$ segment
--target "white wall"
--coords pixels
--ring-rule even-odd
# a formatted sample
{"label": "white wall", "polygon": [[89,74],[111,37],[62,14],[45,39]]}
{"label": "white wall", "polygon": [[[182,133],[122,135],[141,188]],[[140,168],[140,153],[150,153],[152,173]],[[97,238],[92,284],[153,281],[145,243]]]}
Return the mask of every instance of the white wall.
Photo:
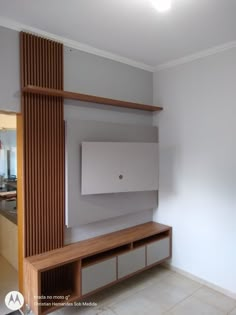
{"label": "white wall", "polygon": [[160,156],[160,182],[159,207],[155,215],[156,220],[173,226],[173,266],[181,269],[236,294],[236,224],[236,124],[236,48],[192,62],[157,72],[154,76],[154,102],[164,105],[164,111],[154,120],[159,126]]}

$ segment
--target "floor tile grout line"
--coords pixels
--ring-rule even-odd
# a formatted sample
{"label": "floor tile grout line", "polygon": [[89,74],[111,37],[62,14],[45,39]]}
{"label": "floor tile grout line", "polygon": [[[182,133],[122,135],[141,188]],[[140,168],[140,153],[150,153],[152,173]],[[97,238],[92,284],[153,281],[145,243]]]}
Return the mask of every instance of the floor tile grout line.
{"label": "floor tile grout line", "polygon": [[[136,291],[130,295],[119,301],[118,303],[122,302],[127,299],[134,295],[135,293],[139,293],[144,290],[148,287],[155,284],[157,282],[158,284],[159,280],[161,282],[164,282],[163,278],[165,277],[164,275],[157,281],[153,282],[147,285],[147,287],[141,289],[141,288]],[[177,303],[169,309],[165,311],[164,312],[163,314],[171,310],[186,299],[190,297],[194,294],[200,289],[201,289],[203,285],[197,282],[192,280],[194,282],[199,284],[200,286],[189,295]],[[170,274],[166,275],[166,277],[167,278],[174,274],[178,276],[178,273],[174,272],[176,271],[171,271]],[[111,309],[112,306],[116,304],[116,303],[112,304],[106,306]],[[184,275],[183,277],[185,278]]]}
{"label": "floor tile grout line", "polygon": [[128,299],[133,296],[137,293],[145,289],[144,287],[143,289],[139,289],[136,291],[132,293],[131,293],[127,296],[122,298],[114,303],[110,304],[111,303],[106,304],[106,303],[103,304],[104,306],[109,308],[118,303],[120,303]]}
{"label": "floor tile grout line", "polygon": [[234,308],[230,310],[227,314],[228,315],[229,315],[233,312],[232,311],[236,310],[236,307],[234,307]]}
{"label": "floor tile grout line", "polygon": [[184,298],[178,302],[173,306],[171,307],[167,310],[162,313],[164,314],[166,313],[169,312],[180,304],[184,301],[192,297],[197,291],[201,289],[203,285],[200,286],[200,287],[195,290],[189,295]]}
{"label": "floor tile grout line", "polygon": [[236,310],[236,305],[229,311],[228,311],[227,315],[230,315],[231,312],[235,310]]}
{"label": "floor tile grout line", "polygon": [[115,310],[114,310],[110,307],[108,307],[108,310],[112,312],[114,315],[118,315]]}
{"label": "floor tile grout line", "polygon": [[[191,294],[190,295],[179,302],[175,304],[176,305],[172,307],[163,313],[164,314],[168,312],[169,312],[180,304],[184,301],[194,296],[195,293],[204,287],[209,288],[206,285],[202,284],[201,285],[201,286]],[[235,305],[230,311],[227,312],[223,310],[214,304],[212,304],[207,301],[203,300],[196,296],[195,297],[196,299],[207,304],[208,305],[212,307],[214,307],[218,310],[222,312],[225,312],[226,315],[230,315],[230,313],[235,309]],[[210,289],[214,291],[214,290],[210,288]]]}
{"label": "floor tile grout line", "polygon": [[[213,291],[217,292],[219,294],[226,296],[226,297],[231,299],[234,300],[234,299],[229,297],[226,295],[211,288],[205,284],[192,279],[187,277],[184,275],[177,272],[178,271],[171,270],[171,271],[175,273],[177,274],[175,275],[179,275],[192,281],[200,284],[201,286],[194,292],[188,297],[190,297],[195,294],[198,290],[204,287],[208,288]],[[210,306],[212,306],[223,312],[226,312],[217,306],[206,301],[201,299],[198,297],[196,297],[198,300],[203,301]],[[235,308],[236,310],[236,306],[235,306],[226,314],[229,315],[230,315],[230,311],[231,313]],[[168,270],[170,269],[164,265],[162,266]],[[178,302],[176,305],[180,303],[182,302]],[[172,310],[173,308],[173,307],[169,309]],[[185,300],[184,298],[183,301]]]}
{"label": "floor tile grout line", "polygon": [[[136,292],[131,293],[127,296],[123,298],[117,302],[118,303],[122,302],[127,299],[136,294],[139,293],[144,290],[148,287],[155,284],[155,282],[151,282],[144,287],[145,288],[140,288],[136,290],[134,291]],[[108,304],[104,303],[103,305],[108,307],[113,305],[116,304],[116,303]],[[161,281],[161,279],[157,280],[159,281],[155,281],[157,282]],[[163,276],[165,275],[161,276],[161,278],[165,277]],[[174,271],[173,273],[175,273]],[[168,275],[169,277],[169,274]]]}
{"label": "floor tile grout line", "polygon": [[[212,306],[219,310],[219,311],[226,312],[227,315],[228,313],[229,312],[229,313],[232,312],[233,309],[234,311],[235,306],[229,311],[226,311],[224,310],[212,303],[207,302],[209,301],[204,300],[197,296],[195,298],[202,302],[203,302],[209,305],[210,306]],[[213,289],[212,289],[206,285],[203,284],[202,287],[204,287],[216,292],[217,293],[222,295],[225,296],[225,295],[218,292]],[[233,300],[235,300],[231,298],[226,296],[228,298]]]}
{"label": "floor tile grout line", "polygon": [[[203,302],[212,307],[213,307],[222,312],[226,312],[226,314],[228,313],[217,306],[208,302],[208,301],[200,299],[199,297],[195,296],[195,297],[198,301]],[[204,284],[203,287],[206,287]]]}
{"label": "floor tile grout line", "polygon": [[209,282],[206,280],[195,275],[190,272],[184,270],[177,267],[175,267],[168,263],[165,262],[161,264],[162,267],[177,273],[178,274],[183,276],[191,280],[201,284],[212,290],[225,296],[236,301],[236,298],[234,292],[231,292],[224,288],[216,285],[216,284]]}
{"label": "floor tile grout line", "polygon": [[[157,280],[159,281],[152,282],[151,280],[146,286],[142,288],[140,288],[131,293],[117,301],[113,303],[112,300],[110,303],[106,303],[105,301],[105,303],[100,306],[102,307],[106,307],[110,309],[116,304],[119,303],[123,302],[128,299],[135,295],[135,294],[139,293],[152,285],[154,285],[154,284],[159,282],[163,280],[162,279],[166,276],[164,275],[160,276],[160,279]],[[174,271],[170,271],[170,274],[168,273],[167,277],[168,276],[175,273]]]}

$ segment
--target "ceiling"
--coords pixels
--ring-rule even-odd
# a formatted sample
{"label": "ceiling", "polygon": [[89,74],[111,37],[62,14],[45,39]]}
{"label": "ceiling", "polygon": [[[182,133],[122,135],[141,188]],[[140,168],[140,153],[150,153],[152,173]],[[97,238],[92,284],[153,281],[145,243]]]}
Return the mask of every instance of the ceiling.
{"label": "ceiling", "polygon": [[236,0],[173,0],[172,10],[164,13],[159,13],[154,9],[149,0],[39,0],[0,0],[0,15],[15,21],[56,35],[88,45],[93,47],[152,67],[156,67],[174,60],[236,40]]}

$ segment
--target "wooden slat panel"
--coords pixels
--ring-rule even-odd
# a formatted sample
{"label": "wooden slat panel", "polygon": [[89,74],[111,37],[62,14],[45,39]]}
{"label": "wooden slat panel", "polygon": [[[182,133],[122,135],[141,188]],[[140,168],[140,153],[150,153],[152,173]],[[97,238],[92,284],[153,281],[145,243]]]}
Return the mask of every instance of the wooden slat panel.
{"label": "wooden slat panel", "polygon": [[[24,257],[31,256],[62,247],[64,243],[64,132],[64,127],[63,98],[56,96],[48,96],[36,94],[28,94],[26,95],[22,94],[23,148],[24,206]],[[29,84],[49,88],[63,90],[63,45],[55,42],[22,32],[20,36],[21,48],[21,85],[22,89]]]}
{"label": "wooden slat panel", "polygon": [[[24,190],[18,187],[18,195],[20,192],[23,197],[18,199],[18,208],[22,215],[19,216],[20,236],[23,240],[19,259],[63,247],[64,243],[64,205],[65,201],[64,192],[64,183],[65,179],[64,172],[64,124],[63,101],[63,97],[32,94],[26,95],[22,92],[21,104],[22,108],[21,129],[21,142],[23,146],[23,150],[19,154],[22,161],[22,175],[19,181],[24,188]],[[20,34],[21,68],[21,89],[30,84],[46,88],[63,90],[63,45],[29,34],[23,32]],[[48,272],[45,276],[44,285],[49,288],[55,288],[59,279],[63,279],[65,272],[64,268],[59,268],[54,272]],[[22,293],[23,291],[23,268],[21,264],[19,272],[19,282]]]}
{"label": "wooden slat panel", "polygon": [[63,235],[64,225],[61,219],[61,215],[64,211],[64,204],[58,202],[58,198],[60,201],[60,196],[64,194],[64,183],[59,187],[58,182],[63,181],[64,166],[61,162],[60,155],[64,155],[64,138],[59,131],[64,126],[58,119],[57,111],[62,109],[62,104],[53,104],[55,98],[44,98],[43,105],[40,101],[40,96],[33,96],[26,105],[25,112],[25,184],[25,211],[26,239],[30,240],[29,248],[26,248],[25,257],[63,246],[62,241],[58,242],[58,236]]}

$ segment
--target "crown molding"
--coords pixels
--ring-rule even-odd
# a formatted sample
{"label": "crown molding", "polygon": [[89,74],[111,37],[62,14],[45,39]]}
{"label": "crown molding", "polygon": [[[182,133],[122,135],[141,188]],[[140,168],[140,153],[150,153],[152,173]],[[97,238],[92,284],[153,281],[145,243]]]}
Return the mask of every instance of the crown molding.
{"label": "crown molding", "polygon": [[27,25],[13,21],[13,20],[0,16],[0,26],[20,32],[21,31],[29,32],[35,34],[39,35],[44,37],[64,44],[64,46],[95,55],[131,66],[137,68],[151,72],[155,71],[154,67],[153,67],[144,63],[141,63],[133,60],[104,50],[98,49],[89,45],[81,43],[77,41],[53,34]]}
{"label": "crown molding", "polygon": [[228,42],[218,46],[189,55],[184,56],[184,57],[172,60],[162,64],[156,66],[152,66],[142,63],[136,61],[104,50],[98,49],[89,45],[85,44],[60,36],[51,33],[20,23],[14,21],[10,19],[0,16],[0,26],[17,31],[21,31],[30,32],[44,37],[64,44],[64,46],[95,55],[118,62],[137,68],[151,72],[156,72],[167,69],[179,66],[180,65],[192,62],[196,60],[200,59],[216,54],[229,50],[236,47],[236,41]]}
{"label": "crown molding", "polygon": [[166,63],[161,64],[156,67],[154,71],[158,72],[159,71],[171,68],[184,64],[192,62],[196,60],[200,59],[213,55],[229,50],[233,48],[236,48],[236,41],[231,41],[218,46],[213,47],[209,49],[201,51],[198,52],[178,59],[172,60]]}

